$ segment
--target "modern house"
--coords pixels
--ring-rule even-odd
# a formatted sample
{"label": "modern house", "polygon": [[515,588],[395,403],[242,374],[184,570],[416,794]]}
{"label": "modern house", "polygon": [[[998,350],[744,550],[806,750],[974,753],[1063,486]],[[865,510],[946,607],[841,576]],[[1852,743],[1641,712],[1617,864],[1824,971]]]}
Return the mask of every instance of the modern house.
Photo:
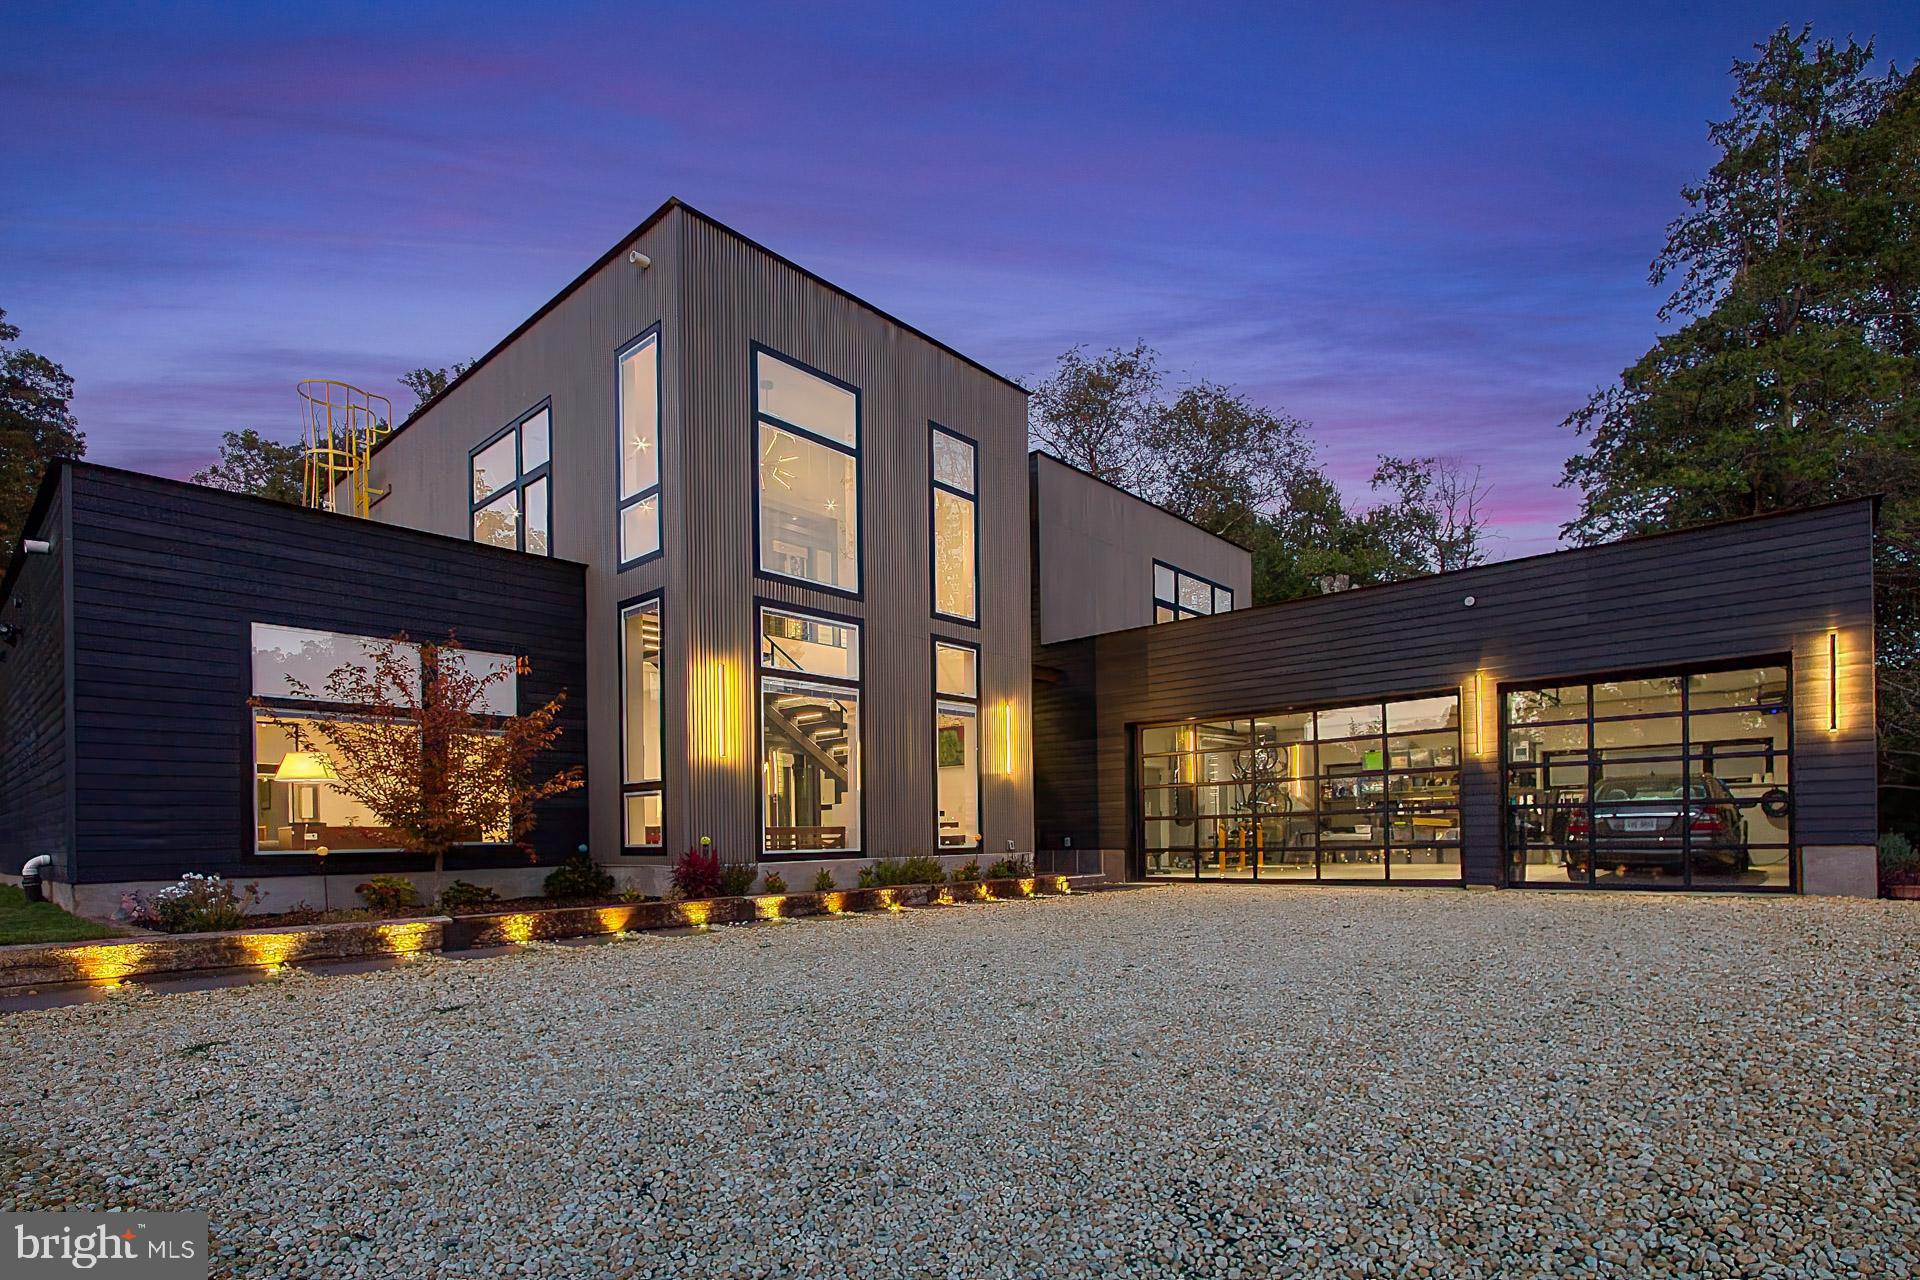
{"label": "modern house", "polygon": [[293,508],[77,463],[52,471],[0,587],[0,870],[45,853],[55,895],[98,912],[124,889],[203,869],[261,883],[271,902],[319,901],[320,877],[420,871],[332,781],[315,721],[356,711],[311,695],[327,673],[387,637],[460,638],[470,663],[512,674],[494,687],[501,715],[568,693],[558,764],[585,764],[586,791],[543,803],[529,852],[480,839],[454,858],[464,877],[527,892],[551,864],[581,849],[631,886],[659,890],[672,857],[704,836],[728,858],[780,864],[790,883],[825,865],[848,882],[862,859],[932,853],[953,862],[1031,852],[1042,866],[1140,878],[1871,891],[1875,821],[1871,503],[1845,504],[1252,609],[1249,552],[1028,447],[1021,387],[687,206],[671,200],[375,447],[364,475],[368,517]]}

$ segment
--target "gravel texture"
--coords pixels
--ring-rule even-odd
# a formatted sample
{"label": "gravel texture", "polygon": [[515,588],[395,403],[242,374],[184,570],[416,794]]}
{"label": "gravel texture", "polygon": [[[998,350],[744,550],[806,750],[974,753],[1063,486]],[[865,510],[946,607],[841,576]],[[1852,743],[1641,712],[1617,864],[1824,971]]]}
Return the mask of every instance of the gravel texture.
{"label": "gravel texture", "polygon": [[1906,904],[1810,899],[1440,891],[1174,887],[626,939],[350,976],[289,975],[254,987],[108,1000],[0,1021],[0,1208],[206,1208],[214,1224],[215,1273],[261,1277],[652,1276],[1897,1276],[1920,1275],[1920,911]]}

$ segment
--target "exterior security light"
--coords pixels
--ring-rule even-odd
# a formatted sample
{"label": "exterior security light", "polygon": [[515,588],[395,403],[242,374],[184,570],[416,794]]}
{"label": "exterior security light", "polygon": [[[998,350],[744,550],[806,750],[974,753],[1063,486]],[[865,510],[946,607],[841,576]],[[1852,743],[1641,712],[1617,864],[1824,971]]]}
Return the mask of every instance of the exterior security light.
{"label": "exterior security light", "polygon": [[1477,597],[1473,595],[1466,595],[1462,602],[1464,607],[1471,608],[1475,606],[1477,602]]}

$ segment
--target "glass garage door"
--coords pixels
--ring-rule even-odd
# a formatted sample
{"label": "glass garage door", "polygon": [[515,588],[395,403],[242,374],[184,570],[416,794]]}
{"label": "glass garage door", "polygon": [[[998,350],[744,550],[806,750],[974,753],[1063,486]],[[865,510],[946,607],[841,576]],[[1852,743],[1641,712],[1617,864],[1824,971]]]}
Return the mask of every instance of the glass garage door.
{"label": "glass garage door", "polygon": [[1139,731],[1139,807],[1146,876],[1153,878],[1285,881],[1458,882],[1461,876],[1459,786],[1461,752],[1459,696],[1448,695],[1144,727]]}
{"label": "glass garage door", "polygon": [[1502,731],[1509,873],[1515,883],[1589,887],[1791,889],[1791,688],[1787,663],[1777,661],[1660,676],[1541,685],[1504,691]]}

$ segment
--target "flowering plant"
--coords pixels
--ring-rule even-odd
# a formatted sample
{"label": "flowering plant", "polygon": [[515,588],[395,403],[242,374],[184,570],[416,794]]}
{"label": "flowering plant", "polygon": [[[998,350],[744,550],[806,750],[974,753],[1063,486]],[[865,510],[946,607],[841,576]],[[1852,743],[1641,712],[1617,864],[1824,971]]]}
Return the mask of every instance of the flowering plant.
{"label": "flowering plant", "polygon": [[149,895],[135,892],[122,895],[120,916],[132,924],[173,933],[220,931],[240,927],[249,909],[257,905],[261,897],[258,885],[253,883],[237,888],[218,876],[187,872],[178,881]]}

